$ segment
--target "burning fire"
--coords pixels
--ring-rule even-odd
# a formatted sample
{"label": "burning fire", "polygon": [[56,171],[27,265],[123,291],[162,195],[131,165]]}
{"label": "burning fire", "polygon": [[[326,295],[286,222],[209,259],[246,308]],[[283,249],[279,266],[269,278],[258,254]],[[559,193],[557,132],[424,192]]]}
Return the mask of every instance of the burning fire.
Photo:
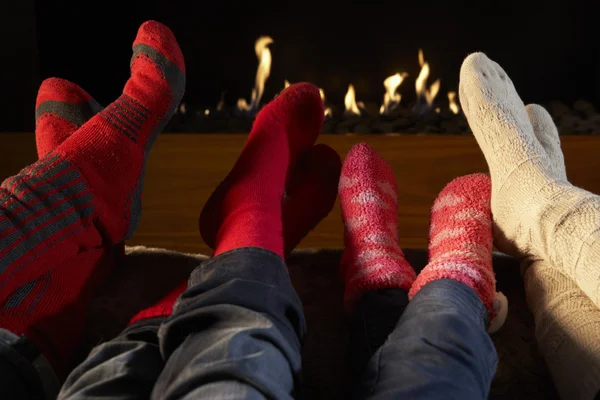
{"label": "burning fire", "polygon": [[384,86],[386,89],[386,94],[385,92],[383,103],[380,109],[380,114],[387,114],[398,106],[401,100],[401,96],[398,92],[397,94],[396,91],[408,74],[404,72],[402,73],[397,73],[389,77],[384,80]]}
{"label": "burning fire", "polygon": [[448,93],[449,107],[451,111],[455,114],[457,114],[460,112],[460,108],[456,100],[456,92],[450,91]]}
{"label": "burning fire", "polygon": [[425,102],[429,110],[432,105],[434,100],[438,93],[440,88],[440,79],[436,80],[428,89],[427,86],[427,80],[429,76],[430,71],[429,64],[425,61],[422,49],[419,49],[419,61],[421,68],[420,74],[416,80],[416,91],[418,99]]}
{"label": "burning fire", "polygon": [[[332,111],[330,107],[325,106],[325,107],[324,111],[324,115],[326,116],[330,116],[332,115]],[[319,88],[320,95],[322,100],[324,104],[325,105],[325,99],[326,101],[324,90],[321,88]]]}
{"label": "burning fire", "polygon": [[344,100],[346,113],[352,115],[360,115],[361,113],[356,102],[354,85],[350,84]]}
{"label": "burning fire", "polygon": [[255,52],[259,62],[257,70],[254,89],[252,91],[250,105],[244,98],[240,98],[237,103],[238,110],[246,111],[256,111],[264,92],[265,83],[270,74],[272,59],[271,53],[268,46],[273,43],[273,39],[268,36],[261,36],[255,43]]}
{"label": "burning fire", "polygon": [[288,80],[284,80],[284,89],[289,87],[290,86],[290,82]]}

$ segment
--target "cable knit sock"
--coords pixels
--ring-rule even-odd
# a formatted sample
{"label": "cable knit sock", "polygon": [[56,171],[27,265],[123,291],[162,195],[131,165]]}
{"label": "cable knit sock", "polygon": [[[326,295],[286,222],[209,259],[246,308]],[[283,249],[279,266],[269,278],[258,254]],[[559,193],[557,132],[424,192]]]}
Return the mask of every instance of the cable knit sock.
{"label": "cable knit sock", "polygon": [[299,157],[314,144],[323,121],[323,105],[318,88],[311,84],[303,83],[290,86],[259,112],[244,148],[232,170],[211,196],[207,202],[200,216],[200,230],[204,239],[208,244],[214,236],[215,256],[234,249],[246,247],[256,247],[268,250],[284,257],[284,245],[282,219],[282,200],[285,188],[291,177]]}
{"label": "cable knit sock", "polygon": [[[592,399],[600,390],[600,311],[571,279],[552,266],[550,262],[543,260],[536,260],[530,266],[527,261],[523,263],[525,270],[524,275],[525,289],[528,305],[534,317],[537,343],[552,375],[554,383],[561,397],[565,399]],[[566,180],[566,171],[558,133],[550,115],[541,106],[529,104],[526,108],[536,137],[542,145],[549,159],[552,174]]]}
{"label": "cable knit sock", "polygon": [[[495,226],[494,237],[497,248],[512,255],[546,260],[575,282],[596,305],[600,306],[600,205],[600,197],[570,184],[564,175],[556,173],[552,166],[553,162],[535,133],[527,112],[510,79],[499,65],[480,53],[469,55],[463,63],[460,76],[460,98],[463,110],[488,163],[492,180],[492,212]],[[554,124],[547,120],[550,129],[555,129]],[[560,153],[560,147],[555,147],[553,151]]]}
{"label": "cable knit sock", "polygon": [[441,279],[451,279],[465,284],[473,289],[481,299],[490,316],[489,332],[495,332],[502,326],[507,316],[508,306],[506,298],[500,293],[496,294],[496,280],[492,265],[492,240],[490,206],[491,184],[489,178],[481,173],[458,178],[449,183],[438,196],[432,208],[429,241],[429,264],[420,272],[409,293],[409,299],[413,298],[423,286],[433,281]]}
{"label": "cable knit sock", "polygon": [[[86,251],[103,246],[117,245],[134,230],[139,218],[143,172],[147,155],[156,135],[171,115],[182,94],[185,81],[181,53],[171,31],[156,22],[147,22],[141,26],[134,44],[134,55],[131,65],[132,76],[119,99],[66,138],[60,137],[39,141],[38,153],[46,155],[36,163],[2,184],[0,193],[0,326],[16,334],[26,336],[43,352],[59,375],[64,374],[71,354],[78,342],[85,321],[83,315],[93,289],[105,274],[103,268],[91,267],[113,262],[103,260],[113,252]],[[49,106],[47,101],[68,101],[90,100],[82,92],[74,93],[65,88],[65,93],[59,94],[59,99],[43,99],[49,94],[44,89],[40,94],[39,108]],[[37,110],[43,120],[54,118],[59,131],[65,133],[70,125],[60,117],[43,117],[48,111],[42,108]],[[57,148],[47,153],[51,146],[64,140]],[[81,264],[71,263],[77,257]]]}
{"label": "cable knit sock", "polygon": [[347,310],[352,311],[354,304],[365,293],[381,289],[394,288],[409,289],[415,278],[415,271],[406,260],[398,243],[397,222],[397,214],[398,196],[396,183],[391,167],[372,148],[363,143],[354,146],[345,158],[339,185],[339,192],[345,231],[345,247],[340,267],[340,273],[345,283],[344,303]]}

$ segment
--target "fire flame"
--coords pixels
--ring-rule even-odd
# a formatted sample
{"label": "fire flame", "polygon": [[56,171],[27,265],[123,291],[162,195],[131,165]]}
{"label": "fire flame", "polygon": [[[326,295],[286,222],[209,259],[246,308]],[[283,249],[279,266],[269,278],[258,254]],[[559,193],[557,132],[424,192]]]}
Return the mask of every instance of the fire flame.
{"label": "fire flame", "polygon": [[397,107],[401,100],[401,96],[398,92],[397,94],[396,91],[408,74],[404,72],[402,73],[397,73],[389,77],[384,80],[384,86],[386,89],[386,94],[385,92],[383,103],[380,109],[380,114],[386,114],[388,113]]}
{"label": "fire flame", "polygon": [[[326,107],[325,105],[324,113],[325,116],[330,116],[332,115],[332,111],[330,107]],[[324,90],[321,88],[319,88],[320,95],[323,102],[325,104],[325,99],[326,101]]]}
{"label": "fire flame", "polygon": [[284,80],[284,89],[289,87],[290,86],[290,82],[288,80]]}
{"label": "fire flame", "polygon": [[257,70],[254,89],[252,91],[250,104],[248,104],[246,100],[242,98],[238,100],[237,105],[238,109],[245,111],[257,110],[259,104],[264,92],[265,83],[270,74],[272,59],[271,53],[268,46],[273,43],[273,38],[266,36],[261,36],[255,43],[255,52],[259,62]]}
{"label": "fire flame", "polygon": [[360,111],[356,102],[354,85],[350,84],[344,100],[346,113],[354,115],[361,115]]}
{"label": "fire flame", "polygon": [[428,107],[431,108],[433,102],[439,91],[440,87],[440,79],[436,80],[428,89],[427,86],[427,80],[429,76],[430,70],[429,65],[424,58],[422,49],[419,49],[419,62],[421,66],[421,70],[415,84],[416,88],[417,97],[424,99]]}
{"label": "fire flame", "polygon": [[460,108],[457,102],[456,101],[456,92],[450,91],[448,93],[449,107],[451,111],[455,114],[457,114],[460,112]]}

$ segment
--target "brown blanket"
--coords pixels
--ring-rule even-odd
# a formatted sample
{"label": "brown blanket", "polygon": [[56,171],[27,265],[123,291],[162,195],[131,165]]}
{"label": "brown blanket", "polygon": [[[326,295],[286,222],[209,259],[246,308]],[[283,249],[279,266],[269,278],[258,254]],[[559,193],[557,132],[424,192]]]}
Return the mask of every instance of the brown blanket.
{"label": "brown blanket", "polygon": [[[306,338],[303,357],[303,398],[318,399],[328,399],[347,398],[346,390],[349,386],[347,362],[350,349],[344,312],[342,306],[342,285],[337,273],[341,252],[337,250],[299,250],[289,259],[289,267],[293,282],[304,305],[309,330]],[[84,357],[93,345],[116,336],[136,312],[150,305],[186,278],[194,267],[208,257],[200,255],[184,254],[161,249],[151,249],[139,246],[127,248],[126,261],[108,281],[92,304],[89,314],[88,333],[79,357]],[[518,265],[513,259],[500,255],[495,255],[494,262],[499,288],[509,298],[509,313],[505,326],[493,336],[499,357],[499,365],[492,387],[490,399],[558,399],[548,371],[536,347],[532,317],[527,307]],[[407,249],[406,257],[418,271],[426,264],[426,251]]]}

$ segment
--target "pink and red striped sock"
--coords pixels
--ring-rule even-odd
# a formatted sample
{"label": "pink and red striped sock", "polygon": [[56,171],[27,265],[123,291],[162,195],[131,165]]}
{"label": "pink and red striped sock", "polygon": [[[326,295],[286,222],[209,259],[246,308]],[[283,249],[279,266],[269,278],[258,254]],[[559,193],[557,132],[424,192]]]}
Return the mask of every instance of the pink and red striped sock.
{"label": "pink and red striped sock", "polygon": [[133,232],[139,220],[142,183],[147,155],[157,135],[172,114],[182,95],[185,83],[183,58],[173,35],[167,28],[157,22],[147,22],[141,26],[133,48],[132,75],[119,99],[73,132],[81,118],[88,118],[80,109],[87,107],[92,114],[98,110],[97,104],[84,91],[50,80],[41,88],[37,106],[38,133],[52,129],[57,135],[37,137],[39,161],[3,183],[0,189],[0,326],[13,332],[28,337],[47,357],[59,375],[64,375],[72,352],[77,345],[84,321],[73,317],[84,314],[90,294],[107,270],[93,266],[114,264],[113,246],[121,247],[120,243]]}
{"label": "pink and red striped sock", "polygon": [[367,292],[388,288],[401,288],[409,290],[415,278],[415,272],[411,265],[405,260],[404,255],[398,243],[397,218],[398,195],[396,182],[391,167],[371,147],[363,143],[354,146],[345,158],[339,185],[339,192],[345,229],[345,249],[341,260],[340,272],[345,284],[344,304],[347,310],[351,311],[356,301]]}
{"label": "pink and red striped sock", "polygon": [[259,112],[244,148],[232,170],[208,200],[200,216],[200,231],[205,241],[215,249],[215,256],[234,249],[245,247],[257,247],[269,250],[284,258],[284,247],[282,213],[282,201],[287,184],[291,179],[296,164],[304,152],[313,146],[320,131],[323,119],[323,105],[318,88],[310,84],[302,83],[290,86]]}
{"label": "pink and red striped sock", "polygon": [[435,280],[450,279],[466,284],[474,290],[481,299],[489,313],[491,321],[489,331],[494,332],[503,325],[507,312],[507,301],[502,293],[496,293],[496,280],[492,265],[492,227],[490,202],[491,198],[491,185],[490,178],[483,174],[474,174],[455,179],[444,188],[436,199],[432,208],[429,241],[429,264],[420,272],[409,293],[409,298],[413,298],[423,286]]}

